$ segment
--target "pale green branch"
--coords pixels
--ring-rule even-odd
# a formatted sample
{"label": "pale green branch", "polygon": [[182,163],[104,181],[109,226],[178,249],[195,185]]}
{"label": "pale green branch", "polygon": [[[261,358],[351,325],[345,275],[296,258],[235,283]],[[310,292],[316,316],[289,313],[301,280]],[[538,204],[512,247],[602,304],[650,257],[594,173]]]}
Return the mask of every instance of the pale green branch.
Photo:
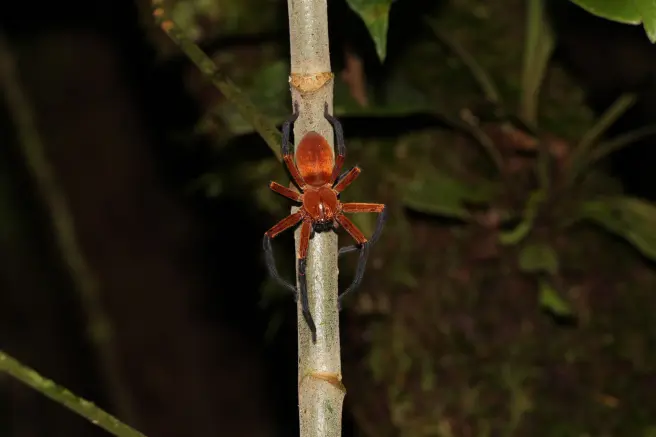
{"label": "pale green branch", "polygon": [[[333,232],[316,233],[310,241],[307,259],[306,279],[310,310],[316,325],[316,343],[313,343],[308,327],[301,313],[300,298],[298,308],[298,339],[299,355],[298,382],[300,437],[338,437],[342,435],[342,412],[345,390],[341,382],[341,359],[338,302],[338,246],[337,235]],[[318,132],[333,145],[333,129],[324,117],[325,104],[332,113],[334,79],[331,70],[328,31],[327,0],[288,0],[290,40],[291,77],[308,79],[311,85],[316,77],[328,78],[325,82],[303,89],[292,80],[291,93],[292,101],[299,105],[300,114],[294,125],[296,147],[304,135],[311,131]],[[296,236],[296,249],[298,254],[300,239],[298,230]]]}
{"label": "pale green branch", "polygon": [[69,409],[112,434],[119,437],[146,437],[145,435],[118,420],[117,418],[109,414],[89,401],[77,396],[54,382],[42,376],[34,370],[22,364],[12,357],[0,350],[0,371],[5,372],[25,384]]}

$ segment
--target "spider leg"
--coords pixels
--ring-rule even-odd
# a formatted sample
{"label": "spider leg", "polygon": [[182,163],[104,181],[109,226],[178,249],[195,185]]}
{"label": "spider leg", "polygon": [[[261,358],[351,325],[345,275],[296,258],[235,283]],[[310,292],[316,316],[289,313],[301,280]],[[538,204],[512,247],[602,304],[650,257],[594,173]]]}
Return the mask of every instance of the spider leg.
{"label": "spider leg", "polygon": [[283,136],[281,149],[282,151],[283,159],[289,171],[292,178],[298,187],[302,190],[307,186],[294,161],[293,152],[289,139],[290,135],[291,126],[297,119],[299,115],[299,106],[296,101],[294,104],[294,113],[283,123],[282,130]]}
{"label": "spider leg", "polygon": [[[346,203],[342,204],[343,212],[350,212],[354,213],[361,212],[376,212],[380,213],[377,220],[374,232],[368,242],[370,246],[375,244],[381,235],[385,223],[387,219],[387,210],[385,205],[381,204]],[[360,247],[357,245],[345,246],[339,250],[339,256],[358,250]]]}
{"label": "spider leg", "polygon": [[306,271],[309,242],[312,232],[312,224],[310,220],[305,220],[302,225],[301,229],[298,256],[298,271],[301,306],[303,316],[311,332],[313,343],[316,343],[316,326],[313,320],[309,307],[309,301],[307,287],[307,280]]}
{"label": "spider leg", "polygon": [[348,170],[347,170],[340,175],[335,181],[334,185],[340,184],[338,183],[345,177],[352,169],[352,168]]}
{"label": "spider leg", "polygon": [[264,234],[263,241],[263,247],[265,256],[265,260],[270,276],[282,286],[292,291],[297,298],[297,290],[295,286],[283,279],[277,271],[271,240],[279,234],[299,223],[302,219],[302,213],[299,211],[285,218],[275,225]]}
{"label": "spider leg", "polygon": [[269,186],[271,190],[285,197],[298,202],[302,202],[302,195],[297,192],[274,181],[272,181]]}
{"label": "spider leg", "polygon": [[370,243],[363,234],[347,217],[340,213],[335,217],[338,222],[357,242],[360,250],[360,254],[354,278],[351,284],[338,298],[338,309],[341,310],[342,306],[342,301],[345,296],[356,289],[359,286],[363,279],[370,246]]}
{"label": "spider leg", "polygon": [[346,173],[339,177],[339,179],[336,183],[333,188],[337,193],[340,193],[346,189],[350,184],[354,182],[361,172],[361,170],[357,165],[350,170]]}
{"label": "spider leg", "polygon": [[342,125],[337,118],[329,114],[328,109],[328,103],[325,102],[324,116],[333,128],[335,136],[337,152],[335,159],[335,164],[331,178],[331,182],[334,184],[340,173],[345,160],[346,153],[346,149]]}

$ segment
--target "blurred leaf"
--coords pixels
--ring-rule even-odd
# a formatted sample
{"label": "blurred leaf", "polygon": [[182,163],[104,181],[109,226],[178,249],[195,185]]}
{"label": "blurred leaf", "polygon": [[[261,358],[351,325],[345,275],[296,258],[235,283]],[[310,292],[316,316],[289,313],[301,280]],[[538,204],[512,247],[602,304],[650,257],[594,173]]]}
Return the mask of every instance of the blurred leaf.
{"label": "blurred leaf", "polygon": [[398,114],[400,108],[408,113],[415,112],[429,112],[431,113],[435,111],[435,103],[429,95],[424,91],[420,90],[412,85],[400,72],[395,72],[385,81],[385,100],[389,106],[395,107]]}
{"label": "blurred leaf", "polygon": [[542,278],[539,282],[539,302],[542,308],[547,310],[557,316],[569,316],[573,314],[569,304],[563,299],[546,278]]}
{"label": "blurred leaf", "polygon": [[[170,12],[173,19],[185,32],[189,37],[197,43],[208,39],[215,39],[231,35],[246,35],[266,32],[277,27],[279,19],[271,2],[264,0],[219,1],[213,0],[167,0],[163,6]],[[267,8],[269,13],[251,13],[256,10],[261,11]]]}
{"label": "blurred leaf", "polygon": [[381,61],[385,60],[386,55],[387,33],[388,29],[389,15],[392,0],[346,0],[349,5],[363,20],[375,44],[377,53]]}
{"label": "blurred leaf", "polygon": [[171,16],[179,26],[183,29],[190,39],[197,41],[201,37],[202,29],[197,20],[197,9],[195,4],[189,1],[176,1],[171,12]]}
{"label": "blurred leaf", "polygon": [[541,88],[547,71],[550,58],[554,48],[554,42],[553,31],[546,18],[545,13],[546,2],[539,0],[531,0],[527,1],[526,33],[521,80],[521,95],[519,109],[519,115],[531,125],[535,126],[538,120],[538,105]]}
{"label": "blurred leaf", "polygon": [[522,271],[528,273],[546,273],[553,275],[557,273],[559,267],[558,256],[552,247],[544,243],[535,243],[524,246],[519,255],[519,266]]}
{"label": "blurred leaf", "polygon": [[[291,111],[291,106],[289,94],[289,85],[288,81],[289,69],[288,65],[282,61],[276,61],[264,68],[259,69],[248,85],[242,87],[260,111],[270,117],[273,122],[280,124],[288,117]],[[215,111],[225,122],[234,136],[253,132],[253,126],[242,117],[240,113],[234,110],[234,105],[226,104],[218,107]]]}
{"label": "blurred leaf", "polygon": [[409,184],[403,197],[404,206],[420,212],[441,216],[466,220],[471,219],[471,212],[467,209],[468,204],[486,204],[492,201],[500,191],[499,186],[490,181],[486,181],[479,184],[468,184],[435,169],[431,174],[424,179],[415,180]]}
{"label": "blurred leaf", "polygon": [[584,202],[580,208],[579,217],[590,220],[630,242],[641,252],[646,256],[656,261],[656,205],[636,198],[626,197],[613,197],[605,199]]}
{"label": "blurred leaf", "polygon": [[223,181],[220,176],[214,173],[205,173],[193,180],[188,184],[187,189],[188,193],[193,193],[197,191],[203,191],[207,197],[217,197],[223,193]]}
{"label": "blurred leaf", "polygon": [[656,3],[652,0],[633,0],[629,1],[615,0],[572,0],[572,2],[589,12],[600,17],[622,23],[635,25],[643,23],[647,34],[652,43],[656,42]]}
{"label": "blurred leaf", "polygon": [[656,437],[656,426],[648,426],[643,432],[643,437]]}

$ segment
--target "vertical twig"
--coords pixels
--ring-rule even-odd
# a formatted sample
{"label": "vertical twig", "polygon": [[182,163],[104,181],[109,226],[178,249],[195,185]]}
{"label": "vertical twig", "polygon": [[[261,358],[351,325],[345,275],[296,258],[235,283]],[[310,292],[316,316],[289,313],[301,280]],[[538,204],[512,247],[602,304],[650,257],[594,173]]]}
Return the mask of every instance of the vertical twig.
{"label": "vertical twig", "polygon": [[539,95],[540,89],[546,73],[548,63],[554,47],[554,39],[553,32],[546,19],[543,0],[527,0],[526,29],[522,72],[521,79],[521,98],[519,112],[521,118],[531,126],[535,126],[537,122]]}
{"label": "vertical twig", "polygon": [[[480,65],[472,55],[460,44],[445,32],[441,31],[437,22],[426,19],[426,23],[430,26],[438,40],[454,53],[469,70],[475,80],[489,103],[493,104],[496,110],[499,108],[505,111],[501,96],[493,80]],[[505,165],[500,151],[490,138],[480,127],[473,113],[467,109],[460,110],[460,120],[450,119],[444,120],[454,127],[469,133],[481,146],[492,162],[499,173],[504,174]]]}
{"label": "vertical twig", "polygon": [[[538,122],[538,108],[540,89],[545,77],[554,46],[554,35],[545,15],[545,5],[543,0],[527,0],[526,26],[522,73],[521,78],[521,94],[519,108],[520,119],[534,130]],[[540,140],[536,174],[540,188],[545,191],[549,189],[550,183],[550,171],[551,159],[547,144]]]}
{"label": "vertical twig", "polygon": [[470,53],[458,42],[446,33],[441,30],[438,23],[430,19],[424,20],[431,28],[438,40],[456,55],[470,71],[474,79],[481,89],[488,101],[496,106],[503,107],[504,105],[500,94],[493,80]]}
{"label": "vertical twig", "polygon": [[75,395],[63,387],[60,386],[51,380],[45,378],[34,370],[22,364],[10,356],[0,350],[0,371],[6,372],[13,377],[63,406],[69,409],[112,434],[118,437],[145,437],[143,434],[118,420],[117,418],[109,414],[92,403]]}
{"label": "vertical twig", "polygon": [[47,158],[44,147],[33,118],[34,112],[28,99],[24,92],[17,73],[14,58],[4,37],[0,35],[0,79],[9,111],[14,121],[19,137],[21,149],[38,191],[49,212],[53,225],[56,243],[81,299],[88,320],[87,335],[97,354],[97,362],[113,406],[121,418],[134,425],[136,418],[133,413],[132,399],[121,372],[115,345],[111,322],[102,307],[98,280],[83,254],[76,236],[73,217],[54,171]]}
{"label": "vertical twig", "polygon": [[[337,299],[338,294],[337,237],[334,232],[317,233],[310,243],[306,273],[310,306],[317,328],[317,343],[313,344],[309,330],[301,313],[300,302],[298,308],[298,331],[299,365],[298,373],[300,437],[337,437],[341,436],[342,410],[345,390],[341,382],[341,368],[339,322]],[[317,131],[333,144],[333,130],[324,117],[324,106],[326,102],[332,112],[333,78],[330,62],[326,0],[288,0],[290,33],[291,71],[290,81],[292,101],[299,103],[300,115],[294,126],[295,144],[309,131]],[[298,251],[299,235],[297,231],[296,239]]]}

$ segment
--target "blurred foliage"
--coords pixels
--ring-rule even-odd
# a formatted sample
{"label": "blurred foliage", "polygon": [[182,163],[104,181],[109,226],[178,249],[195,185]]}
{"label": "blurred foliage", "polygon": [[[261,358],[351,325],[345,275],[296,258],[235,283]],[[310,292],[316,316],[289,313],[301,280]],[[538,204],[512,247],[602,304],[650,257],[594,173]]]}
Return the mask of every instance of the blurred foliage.
{"label": "blurred foliage", "polygon": [[[621,187],[591,157],[600,150],[603,133],[614,118],[602,116],[596,123],[584,102],[584,94],[560,66],[549,62],[550,43],[543,40],[539,62],[523,62],[526,21],[524,0],[452,0],[429,19],[439,31],[434,34],[421,22],[420,37],[397,54],[377,97],[362,70],[358,81],[336,74],[335,112],[340,117],[363,116],[385,121],[412,114],[430,115],[450,126],[402,132],[394,138],[353,138],[347,129],[348,161],[363,165],[363,176],[343,194],[344,201],[383,201],[390,207],[390,219],[380,242],[372,252],[363,289],[346,304],[348,312],[367,326],[356,323],[344,336],[346,383],[359,427],[372,436],[490,436],[651,435],[656,415],[647,382],[655,370],[656,332],[649,308],[653,308],[656,274],[635,249],[607,234],[619,235],[645,255],[654,258],[654,205],[622,196]],[[213,56],[267,116],[278,123],[288,117],[290,105],[286,56],[282,51],[265,47],[259,53],[223,50]],[[283,181],[281,167],[273,156],[229,163],[197,180],[213,196],[227,187],[251,199],[275,221],[289,213],[289,205],[267,190],[268,179]],[[213,99],[194,134],[211,135],[218,158],[229,160],[234,137],[253,132],[228,102]],[[387,26],[386,1],[349,1],[370,29],[380,57],[386,56],[382,26]],[[516,115],[526,98],[526,83],[540,87],[535,124]],[[290,296],[268,282],[262,289],[262,306]],[[340,259],[340,276],[346,284],[352,273],[352,257]],[[358,215],[353,219],[367,234],[372,232],[374,216]],[[279,256],[279,268],[293,278],[293,256]],[[574,320],[573,326],[562,326],[539,310]],[[493,84],[498,100],[481,91],[482,78]],[[482,71],[474,71],[461,53],[470,54]],[[268,335],[273,335],[282,321],[274,314]],[[584,165],[572,167],[573,154]],[[501,166],[494,165],[493,153],[499,155]],[[355,350],[365,359],[353,359]]]}
{"label": "blurred foliage", "polygon": [[[170,14],[172,19],[185,30],[186,36],[198,43],[213,41],[228,37],[245,36],[262,32],[274,32],[283,28],[277,7],[277,3],[265,0],[224,1],[208,0],[164,0],[162,5]],[[151,0],[137,0],[142,11],[145,27],[152,29],[151,38],[163,54],[170,55],[174,47],[163,38],[160,32],[155,31],[152,25]],[[253,13],[256,9],[259,13]]]}
{"label": "blurred foliage", "polygon": [[656,42],[656,4],[650,0],[636,0],[628,1],[606,0],[570,0],[574,3],[591,13],[607,19],[627,24],[643,24],[648,37],[652,43]]}
{"label": "blurred foliage", "polygon": [[489,204],[499,192],[499,187],[494,182],[482,181],[477,185],[470,184],[437,170],[432,172],[427,172],[425,177],[412,181],[407,185],[407,189],[403,199],[405,205],[420,212],[465,220],[472,220],[473,213],[468,206],[478,204]]}
{"label": "blurred foliage", "polygon": [[520,270],[529,273],[544,273],[552,275],[556,274],[559,269],[559,263],[557,255],[553,248],[549,245],[545,243],[537,243],[524,246],[519,256],[519,264]]}
{"label": "blurred foliage", "polygon": [[364,22],[375,44],[378,57],[383,62],[386,56],[387,36],[390,10],[393,0],[346,0],[349,5],[361,18]]}
{"label": "blurred foliage", "polygon": [[600,225],[609,231],[622,237],[631,243],[646,256],[656,261],[656,206],[639,199],[624,197],[615,197],[611,198],[591,200],[580,204],[580,217],[588,219]]}

